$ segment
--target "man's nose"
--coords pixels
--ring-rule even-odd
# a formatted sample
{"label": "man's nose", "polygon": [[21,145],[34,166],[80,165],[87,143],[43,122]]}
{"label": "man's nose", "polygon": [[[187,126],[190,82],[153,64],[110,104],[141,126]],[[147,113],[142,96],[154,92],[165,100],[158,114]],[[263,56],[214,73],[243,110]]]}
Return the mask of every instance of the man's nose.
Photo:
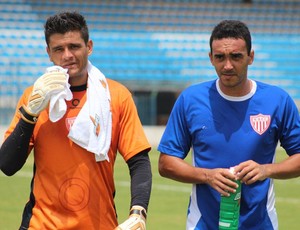
{"label": "man's nose", "polygon": [[230,59],[226,59],[225,62],[224,69],[228,70],[233,68],[233,66]]}
{"label": "man's nose", "polygon": [[63,57],[64,59],[68,59],[73,56],[72,52],[69,52],[71,51],[67,48],[66,48],[63,53]]}

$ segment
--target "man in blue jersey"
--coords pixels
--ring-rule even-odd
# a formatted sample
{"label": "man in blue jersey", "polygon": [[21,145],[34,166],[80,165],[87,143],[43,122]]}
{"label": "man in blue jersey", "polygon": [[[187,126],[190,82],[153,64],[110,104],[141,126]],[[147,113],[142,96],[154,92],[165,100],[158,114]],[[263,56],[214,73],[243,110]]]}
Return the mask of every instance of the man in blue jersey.
{"label": "man in blue jersey", "polygon": [[[213,29],[210,39],[210,49],[209,58],[217,73],[219,79],[193,85],[184,90],[178,98],[171,113],[164,133],[157,149],[161,152],[159,162],[159,171],[162,176],[182,182],[193,184],[188,211],[186,229],[211,230],[218,229],[220,202],[220,195],[227,196],[238,187],[232,180],[237,179],[242,181],[242,195],[240,208],[239,229],[250,230],[278,230],[278,223],[275,205],[273,179],[286,179],[300,176],[300,121],[297,107],[289,95],[283,89],[257,81],[248,78],[248,67],[254,61],[254,52],[251,47],[251,35],[247,27],[243,22],[235,20],[224,20]],[[276,147],[279,141],[288,155],[287,159],[279,163],[274,163]],[[192,166],[184,160],[192,148]],[[230,174],[229,167],[234,167],[236,174]]]}

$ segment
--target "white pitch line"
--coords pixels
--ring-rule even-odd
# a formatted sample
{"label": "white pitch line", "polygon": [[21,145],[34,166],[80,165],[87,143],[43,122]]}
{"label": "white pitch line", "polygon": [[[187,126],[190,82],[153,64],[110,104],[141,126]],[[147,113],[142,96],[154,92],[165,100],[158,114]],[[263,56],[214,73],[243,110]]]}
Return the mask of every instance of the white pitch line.
{"label": "white pitch line", "polygon": [[296,204],[300,204],[300,199],[298,198],[290,198],[286,197],[282,198],[284,197],[279,197],[275,195],[276,202],[283,203],[289,203]]}
{"label": "white pitch line", "polygon": [[[170,191],[188,193],[188,195],[191,191],[191,187],[183,186],[170,185],[158,184],[153,184],[152,187],[154,189],[164,191]],[[294,198],[282,197],[276,196],[276,202],[285,203],[287,203],[300,204],[300,198]],[[32,172],[24,171],[18,171],[14,176],[26,178],[31,178],[32,176]],[[119,186],[126,187],[130,187],[130,185],[129,181],[115,181],[115,184]],[[2,173],[0,173],[0,176],[5,177],[7,177]],[[297,179],[296,183],[298,184],[299,182]]]}
{"label": "white pitch line", "polygon": [[[152,184],[152,188],[154,189],[167,191],[184,192],[190,193],[191,191],[191,187],[171,185],[156,184]],[[124,187],[129,187],[130,185],[131,184],[127,181],[116,181],[115,184]]]}
{"label": "white pitch line", "polygon": [[[9,177],[20,177],[27,178],[31,178],[33,174],[31,173],[33,172],[24,171],[20,171],[18,172],[12,176]],[[1,172],[0,171],[0,176],[3,177],[7,177],[6,175]]]}

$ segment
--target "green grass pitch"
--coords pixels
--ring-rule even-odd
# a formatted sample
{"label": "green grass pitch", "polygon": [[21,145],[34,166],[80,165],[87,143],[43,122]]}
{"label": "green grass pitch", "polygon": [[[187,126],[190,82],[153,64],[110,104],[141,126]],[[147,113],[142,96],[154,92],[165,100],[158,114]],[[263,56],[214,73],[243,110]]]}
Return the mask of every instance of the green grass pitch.
{"label": "green grass pitch", "polygon": [[[180,230],[185,229],[185,220],[187,207],[191,185],[181,183],[160,177],[157,170],[158,152],[154,150],[149,154],[152,164],[153,182],[151,198],[148,213],[147,230]],[[28,199],[32,167],[32,157],[30,157],[24,167],[15,175],[11,177],[7,177],[0,171],[0,195],[1,199],[0,206],[0,230],[13,230],[18,229],[24,205]],[[276,180],[275,185],[277,210],[279,218],[279,229],[284,229],[295,230],[299,229],[299,216],[300,198],[299,194],[300,188],[300,178],[288,180]],[[120,223],[127,218],[129,209],[129,193],[129,178],[127,166],[119,156],[116,161],[115,176],[117,190],[116,197],[116,204]],[[282,160],[285,156],[282,150],[278,149],[277,160]]]}

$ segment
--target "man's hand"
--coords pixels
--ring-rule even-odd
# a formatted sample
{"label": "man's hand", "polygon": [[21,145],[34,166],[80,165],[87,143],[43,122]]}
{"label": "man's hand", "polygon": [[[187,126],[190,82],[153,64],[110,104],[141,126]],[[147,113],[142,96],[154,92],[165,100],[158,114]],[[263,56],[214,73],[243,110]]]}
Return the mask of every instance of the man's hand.
{"label": "man's hand", "polygon": [[130,211],[130,214],[128,219],[117,227],[115,230],[146,230],[146,218],[147,216],[146,211],[143,207],[139,206],[133,206]]}
{"label": "man's hand", "polygon": [[235,180],[237,176],[232,174],[229,169],[225,168],[217,168],[215,169],[205,169],[206,181],[207,184],[209,185],[221,194],[221,195],[228,196],[231,194],[229,193],[234,193],[236,188],[239,185],[232,180]]}
{"label": "man's hand", "polygon": [[56,69],[46,73],[39,78],[38,78],[34,84],[33,90],[29,98],[28,103],[25,109],[26,110],[31,114],[34,115],[38,116],[42,110],[43,111],[46,108],[52,95],[63,90],[67,83],[67,79],[68,75],[62,68],[56,68]]}
{"label": "man's hand", "polygon": [[258,181],[262,181],[266,179],[268,177],[267,165],[263,164],[259,164],[252,160],[248,160],[248,161],[243,162],[236,166],[235,165],[235,170],[237,170],[238,174],[238,179],[242,181],[244,183],[248,185],[252,184]]}

